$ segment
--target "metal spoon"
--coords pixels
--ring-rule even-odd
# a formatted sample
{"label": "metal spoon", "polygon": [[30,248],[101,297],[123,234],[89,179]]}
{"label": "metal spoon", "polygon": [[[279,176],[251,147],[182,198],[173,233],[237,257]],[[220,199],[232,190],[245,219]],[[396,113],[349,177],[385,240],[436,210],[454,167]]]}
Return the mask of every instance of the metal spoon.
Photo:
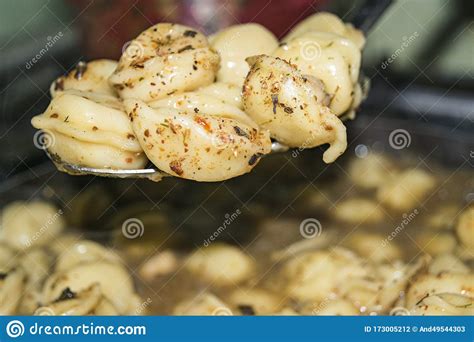
{"label": "metal spoon", "polygon": [[[155,182],[159,182],[165,177],[174,177],[156,168],[152,165],[144,169],[118,169],[96,168],[85,167],[68,163],[62,160],[58,155],[50,153],[45,145],[43,148],[47,155],[55,165],[58,170],[75,176],[82,175],[90,175],[113,178],[124,178],[122,179],[130,178],[137,179],[135,178],[148,179]],[[270,154],[282,152],[285,152],[290,148],[277,142],[272,142],[272,150]]]}

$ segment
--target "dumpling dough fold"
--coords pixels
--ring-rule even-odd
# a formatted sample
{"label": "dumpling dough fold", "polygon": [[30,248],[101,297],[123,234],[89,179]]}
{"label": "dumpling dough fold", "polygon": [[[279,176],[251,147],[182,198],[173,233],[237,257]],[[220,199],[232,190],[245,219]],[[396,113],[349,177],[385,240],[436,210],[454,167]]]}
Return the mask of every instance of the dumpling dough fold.
{"label": "dumpling dough fold", "polygon": [[67,90],[54,97],[46,111],[32,119],[32,124],[35,128],[43,130],[46,135],[46,146],[50,153],[59,156],[61,160],[73,164],[98,168],[131,169],[136,169],[144,167],[147,160],[134,134],[129,120],[120,102],[114,97],[108,95],[74,90]]}
{"label": "dumpling dough fold", "polygon": [[209,45],[206,37],[192,28],[180,25],[167,23],[161,23],[148,28],[130,43],[120,58],[118,67],[109,79],[109,81],[123,99],[133,98],[142,100],[146,102],[160,99],[172,94],[190,91],[210,84],[214,81],[219,65],[220,57]]}
{"label": "dumpling dough fold", "polygon": [[271,148],[271,143],[268,131],[262,130],[243,112],[237,108],[204,94],[191,93],[183,95],[179,95],[153,103],[154,109],[140,100],[127,100],[123,102],[132,121],[133,129],[148,158],[161,170],[178,177],[200,181],[219,181],[235,177],[248,172],[254,167],[262,156],[270,152]]}
{"label": "dumpling dough fold", "polygon": [[247,59],[251,67],[243,88],[243,104],[245,112],[263,128],[270,130],[272,138],[290,147],[310,148],[329,143],[330,147],[324,152],[323,159],[326,163],[332,162],[344,152],[347,146],[346,129],[342,122],[328,107],[327,97],[319,81],[313,77],[305,76],[293,65],[279,58],[263,55],[251,57]]}
{"label": "dumpling dough fold", "polygon": [[99,59],[88,62],[79,62],[75,68],[66,75],[60,77],[51,84],[50,91],[52,97],[63,91],[72,89],[91,92],[95,92],[112,96],[116,96],[114,89],[108,84],[108,79],[117,67],[117,62],[112,60],[104,59]]}

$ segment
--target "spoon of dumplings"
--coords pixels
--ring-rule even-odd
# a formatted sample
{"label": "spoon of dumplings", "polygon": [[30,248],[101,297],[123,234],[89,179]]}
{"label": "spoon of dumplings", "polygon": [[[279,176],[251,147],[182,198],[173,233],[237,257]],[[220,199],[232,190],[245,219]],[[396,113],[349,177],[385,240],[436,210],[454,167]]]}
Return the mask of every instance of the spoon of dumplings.
{"label": "spoon of dumplings", "polygon": [[[75,176],[86,175],[113,178],[122,178],[147,179],[158,182],[165,177],[171,177],[173,176],[151,165],[142,169],[121,169],[95,168],[87,167],[69,163],[62,161],[58,155],[50,153],[48,149],[44,148],[45,153],[54,164],[58,170]],[[288,150],[288,147],[277,142],[272,142],[272,153],[284,152]]]}
{"label": "spoon of dumplings", "polygon": [[[364,36],[393,1],[389,0],[376,1],[366,0],[352,20],[354,26],[344,23],[334,15],[327,13],[317,13],[300,22],[279,44],[269,31],[262,27],[263,35],[272,35],[274,42],[246,48],[247,42],[257,39],[262,32],[252,31],[254,24],[237,25],[219,32],[209,38],[209,43],[204,36],[189,28],[183,27],[182,39],[176,39],[177,45],[181,44],[175,57],[175,70],[183,69],[183,74],[191,75],[186,84],[192,83],[194,75],[202,79],[208,76],[199,69],[200,63],[209,63],[203,70],[209,74],[209,64],[214,56],[206,56],[204,50],[208,44],[221,55],[221,66],[216,68],[217,77],[228,81],[241,78],[244,85],[241,97],[245,111],[259,126],[270,132],[265,153],[255,152],[247,163],[252,166],[264,155],[284,152],[293,147],[309,148],[329,143],[329,147],[323,156],[325,162],[333,162],[346,148],[345,128],[340,121],[351,117],[365,96],[359,75],[361,50],[365,41]],[[102,93],[109,83],[122,98],[139,99],[144,102],[125,100],[129,103],[127,112],[136,133],[144,124],[135,119],[134,107],[154,101],[146,97],[153,93],[148,89],[144,90],[127,83],[135,75],[143,76],[140,80],[146,79],[153,69],[147,70],[147,43],[164,25],[171,25],[176,32],[182,26],[170,24],[158,24],[145,31],[130,44],[122,56],[117,70],[101,70]],[[66,162],[60,155],[49,150],[46,141],[43,148],[58,170],[73,175],[89,175],[116,178],[148,179],[157,182],[168,176],[181,176],[181,166],[166,162],[172,169],[163,167],[146,153],[150,161],[145,168],[97,168]],[[354,65],[356,65],[355,80],[328,93],[324,92],[324,83],[334,81],[311,77],[311,62],[315,57],[310,57],[316,52],[317,58],[341,53],[342,60],[355,60],[354,64],[335,66],[354,76]],[[282,83],[277,86],[280,91],[277,95],[265,92],[282,79],[277,76],[279,72],[291,75],[294,83],[289,85]],[[224,63],[226,50],[220,51],[219,42],[225,40],[225,49],[240,51],[240,60],[230,60]],[[315,125],[314,120],[306,122],[300,120],[320,112],[319,129],[308,130]],[[347,51],[347,43],[337,44],[339,38],[353,41],[357,53]],[[136,136],[145,151],[152,144],[146,141],[149,130],[145,129],[145,137]],[[86,67],[84,62],[76,68],[74,78],[79,81]],[[238,136],[254,136],[237,126],[233,126]],[[51,92],[64,90],[64,84],[57,81],[53,84]],[[162,120],[155,124],[168,128],[169,119],[163,113]],[[71,89],[91,91],[77,81]],[[180,75],[173,74],[169,84],[179,82]],[[184,132],[181,149],[187,149],[186,136]],[[231,30],[240,38],[226,39]],[[168,107],[173,100],[167,100],[167,96],[160,96],[161,103],[168,101]],[[163,81],[165,94],[173,98],[174,90],[167,92]],[[126,74],[126,81],[121,80],[121,73]],[[310,50],[312,42],[316,48],[315,52]],[[258,58],[267,54],[276,57]],[[186,56],[192,56],[194,61],[189,62]],[[299,127],[290,120],[299,120]],[[302,65],[292,60],[303,60]],[[198,122],[205,128],[208,123]],[[193,40],[192,44],[184,45],[189,40]],[[196,51],[193,55],[182,53]],[[204,159],[210,164],[215,160]],[[156,77],[150,84],[155,86]],[[225,65],[232,66],[225,71]],[[198,108],[194,108],[194,113],[198,113]],[[205,104],[206,109],[213,106]],[[198,60],[199,53],[204,55]],[[275,72],[271,68],[280,68]],[[175,108],[178,103],[171,103]],[[203,179],[210,182],[214,179]],[[159,65],[163,61],[154,62]],[[328,54],[326,49],[332,49]],[[262,89],[255,90],[260,85]],[[194,167],[200,170],[200,165]]]}

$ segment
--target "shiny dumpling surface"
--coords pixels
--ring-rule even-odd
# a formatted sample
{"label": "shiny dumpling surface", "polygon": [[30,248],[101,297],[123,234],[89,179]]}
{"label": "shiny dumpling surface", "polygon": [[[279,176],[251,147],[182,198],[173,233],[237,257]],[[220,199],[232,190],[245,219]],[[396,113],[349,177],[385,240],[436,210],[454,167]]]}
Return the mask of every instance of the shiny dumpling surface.
{"label": "shiny dumpling surface", "polygon": [[282,40],[284,41],[288,41],[308,32],[313,31],[335,33],[345,37],[353,41],[359,49],[362,49],[365,43],[365,38],[363,34],[360,30],[356,29],[349,23],[345,23],[337,16],[331,13],[325,12],[319,12],[308,17],[296,25]]}
{"label": "shiny dumpling surface", "polygon": [[311,148],[328,143],[330,147],[324,152],[323,159],[326,163],[332,162],[344,152],[347,145],[346,128],[339,118],[329,109],[325,92],[320,82],[309,76],[305,76],[293,65],[279,58],[262,55],[253,57],[247,60],[252,66],[244,84],[243,93],[243,101],[244,109],[251,118],[264,129],[268,129],[271,133],[272,138],[291,147]]}
{"label": "shiny dumpling surface", "polygon": [[132,122],[133,129],[148,158],[161,170],[179,177],[200,181],[220,181],[241,175],[250,171],[256,164],[262,155],[269,153],[271,149],[271,143],[268,131],[262,130],[239,109],[205,95],[199,94],[191,94],[167,99],[153,105],[158,106],[154,109],[141,101],[133,100],[126,100],[125,104]]}
{"label": "shiny dumpling surface", "polygon": [[325,91],[331,96],[329,106],[336,115],[341,115],[345,113],[353,107],[357,107],[360,103],[361,97],[361,89],[358,82],[361,59],[361,53],[357,46],[349,39],[334,33],[310,31],[281,44],[279,48],[275,50],[274,56],[281,58],[295,65],[303,75],[311,75],[323,82]]}
{"label": "shiny dumpling surface", "polygon": [[95,92],[109,95],[116,96],[114,89],[109,84],[108,79],[116,68],[118,63],[116,61],[105,59],[100,59],[87,62],[79,62],[75,68],[66,75],[60,77],[52,83],[50,90],[51,96],[54,97],[62,91],[72,89],[91,92]]}
{"label": "shiny dumpling surface", "polygon": [[53,98],[46,111],[32,119],[32,124],[35,128],[43,130],[46,135],[45,147],[52,153],[57,155],[64,161],[78,165],[100,168],[107,168],[130,169],[143,167],[147,161],[138,142],[133,133],[130,122],[120,102],[114,97],[108,95],[74,90],[69,90],[60,93]]}
{"label": "shiny dumpling surface", "polygon": [[178,24],[160,23],[149,28],[141,33],[138,37],[131,41],[123,53],[119,61],[118,67],[108,80],[117,91],[121,97],[125,99],[129,98],[140,99],[146,102],[163,98],[174,93],[189,91],[211,84],[214,80],[219,66],[220,57],[209,45],[206,37],[192,28]]}
{"label": "shiny dumpling surface", "polygon": [[248,57],[261,54],[271,54],[278,46],[278,40],[267,28],[255,23],[244,24],[231,26],[220,31],[213,36],[211,42],[212,47],[218,52],[221,57],[221,65],[216,77],[218,81],[234,84],[241,87],[249,70],[249,67],[245,60]]}
{"label": "shiny dumpling surface", "polygon": [[250,126],[256,127],[256,125],[248,115],[235,105],[219,99],[215,96],[197,91],[195,92],[190,92],[169,96],[166,98],[156,101],[149,102],[148,105],[153,108],[170,108],[186,112],[203,115],[204,118],[213,117],[233,118],[243,122]]}
{"label": "shiny dumpling surface", "polygon": [[220,82],[216,82],[201,88],[195,91],[201,94],[206,94],[214,97],[226,103],[242,109],[242,104],[241,87],[235,85],[230,83]]}

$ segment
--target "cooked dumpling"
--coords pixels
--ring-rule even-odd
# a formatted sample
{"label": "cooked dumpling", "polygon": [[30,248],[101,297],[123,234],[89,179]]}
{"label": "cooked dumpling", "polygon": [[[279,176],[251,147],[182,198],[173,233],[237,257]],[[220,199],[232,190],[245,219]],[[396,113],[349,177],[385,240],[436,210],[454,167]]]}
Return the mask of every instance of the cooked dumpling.
{"label": "cooked dumpling", "polygon": [[230,293],[229,297],[229,301],[239,310],[242,315],[267,315],[276,313],[280,311],[282,303],[282,299],[277,295],[269,291],[259,288],[238,288]]}
{"label": "cooked dumpling", "polygon": [[255,263],[253,259],[242,251],[239,248],[221,243],[217,243],[208,247],[199,249],[189,256],[188,260],[185,263],[187,269],[191,272],[216,285],[220,286],[236,284],[246,280],[253,275],[255,268]]}
{"label": "cooked dumpling", "polygon": [[108,79],[117,66],[117,62],[112,60],[102,59],[86,62],[79,62],[75,68],[66,75],[60,77],[52,83],[50,90],[51,96],[54,97],[59,93],[63,91],[72,89],[77,90],[91,92],[95,92],[109,95],[116,96],[114,89],[109,84]]}
{"label": "cooked dumpling", "polygon": [[58,156],[61,160],[73,164],[97,168],[132,169],[142,168],[146,164],[147,160],[134,134],[129,120],[120,102],[114,97],[108,95],[74,90],[67,90],[54,97],[46,111],[32,119],[33,126],[44,131],[46,140],[45,145],[52,154]]}
{"label": "cooked dumpling", "polygon": [[87,240],[79,240],[58,255],[56,262],[56,271],[65,271],[79,264],[96,261],[101,261],[120,262],[120,259],[116,253],[96,242]]}
{"label": "cooked dumpling", "polygon": [[221,58],[220,68],[217,74],[217,81],[230,83],[235,85],[241,87],[249,70],[249,67],[245,60],[248,57],[256,55],[265,54],[270,55],[278,46],[278,41],[272,33],[264,27],[255,23],[244,24],[231,26],[220,31],[213,36],[211,42],[212,47],[218,52]]}
{"label": "cooked dumpling", "polygon": [[119,314],[133,314],[139,304],[138,298],[135,292],[132,279],[123,266],[117,263],[113,263],[104,261],[96,261],[87,263],[79,264],[69,269],[55,273],[47,279],[43,289],[42,298],[42,302],[47,303],[57,300],[66,289],[75,293],[83,291],[95,284],[99,284],[102,295],[110,301]]}
{"label": "cooked dumpling", "polygon": [[160,100],[149,102],[148,105],[152,108],[170,108],[189,113],[196,114],[206,117],[210,117],[214,116],[216,117],[237,118],[252,126],[256,125],[243,111],[233,104],[224,101],[212,95],[204,93],[200,91],[188,92],[170,96]]}
{"label": "cooked dumpling", "polygon": [[59,210],[49,203],[38,201],[27,202],[17,201],[9,204],[2,210],[0,236],[5,241],[12,246],[18,249],[26,249],[33,246],[44,245],[54,240],[64,228],[63,212]]}
{"label": "cooked dumpling", "polygon": [[459,239],[463,246],[472,252],[474,252],[474,206],[472,205],[465,209],[460,216],[458,222],[456,226],[456,232]]}
{"label": "cooked dumpling", "polygon": [[323,160],[327,163],[334,162],[345,150],[347,145],[346,128],[338,117],[329,109],[326,95],[320,83],[310,76],[306,77],[290,63],[278,58],[263,55],[251,57],[247,59],[251,67],[243,88],[243,101],[244,109],[251,118],[263,128],[269,130],[273,138],[286,145],[292,147],[310,148],[329,143],[330,147],[323,153]]}
{"label": "cooked dumpling", "polygon": [[234,106],[240,109],[243,109],[242,103],[241,88],[235,85],[229,83],[219,82],[215,82],[208,86],[200,88],[195,92],[209,95],[226,103]]}
{"label": "cooked dumpling", "polygon": [[358,231],[351,234],[342,242],[346,247],[350,248],[360,255],[360,256],[376,263],[393,262],[401,258],[402,252],[400,248],[394,240],[389,243],[388,244],[385,236],[378,234]]}
{"label": "cooked dumpling", "polygon": [[466,274],[470,272],[469,267],[461,260],[454,255],[449,253],[441,254],[435,257],[429,266],[429,273],[437,275],[444,272],[461,273]]}
{"label": "cooked dumpling", "polygon": [[334,212],[336,219],[349,223],[356,225],[365,224],[377,223],[383,220],[384,216],[384,212],[378,203],[369,199],[365,198],[360,198],[350,198],[346,200],[340,202],[336,204]]}
{"label": "cooked dumpling", "polygon": [[126,100],[125,104],[132,122],[133,129],[148,158],[162,171],[178,177],[200,181],[220,181],[247,173],[255,166],[261,157],[271,151],[271,143],[268,131],[260,129],[244,112],[237,108],[202,94],[189,94],[165,99],[158,103],[154,101],[155,109],[140,101],[134,100]]}
{"label": "cooked dumpling", "polygon": [[27,250],[23,255],[19,256],[18,265],[24,270],[25,274],[24,288],[18,309],[18,312],[22,314],[30,314],[35,311],[41,299],[41,294],[42,286],[50,271],[53,260],[53,256],[44,248],[35,248]]}
{"label": "cooked dumpling", "polygon": [[397,170],[393,161],[380,154],[375,153],[371,153],[362,159],[356,158],[351,161],[348,168],[349,178],[356,186],[369,190],[381,187],[397,174],[398,170]]}
{"label": "cooked dumpling", "polygon": [[471,297],[450,293],[443,293],[439,294],[431,295],[422,299],[409,311],[411,315],[418,315],[423,316],[428,315],[432,316],[437,315],[457,315],[455,316],[463,315],[470,316],[474,315],[473,299]]}
{"label": "cooked dumpling", "polygon": [[341,116],[358,107],[362,99],[362,91],[358,82],[361,59],[361,52],[357,46],[350,40],[334,33],[320,32],[310,31],[281,44],[279,48],[272,55],[281,58],[296,66],[301,73],[306,76],[309,75],[314,77],[324,85],[324,90],[330,98],[328,106],[334,114]]}
{"label": "cooked dumpling", "polygon": [[18,267],[19,268],[11,268],[9,271],[2,274],[3,276],[0,280],[0,315],[10,315],[15,314],[21,298],[23,294],[24,287],[25,273],[22,268]]}
{"label": "cooked dumpling", "polygon": [[349,23],[345,23],[337,16],[331,13],[325,12],[319,12],[308,17],[296,25],[282,40],[287,41],[300,36],[308,32],[316,31],[321,32],[335,33],[349,39],[360,49],[362,49],[365,43],[365,38],[363,34],[360,30],[356,29]]}
{"label": "cooked dumpling", "polygon": [[461,295],[471,298],[471,302],[474,298],[474,273],[465,274],[450,272],[445,272],[438,274],[424,274],[416,278],[415,280],[409,288],[406,294],[406,306],[410,309],[417,305],[422,299],[430,295],[446,293]]}
{"label": "cooked dumpling", "polygon": [[110,301],[102,294],[99,284],[95,283],[88,287],[78,292],[73,292],[67,286],[63,291],[56,299],[35,310],[34,314],[37,315],[49,316],[56,315],[118,315],[119,313]]}
{"label": "cooked dumpling", "polygon": [[292,298],[302,301],[323,301],[329,297],[335,297],[339,287],[350,278],[353,279],[361,279],[369,275],[370,271],[356,255],[344,249],[339,248],[332,251],[324,250],[308,252],[296,256],[285,263],[282,272],[285,293]]}
{"label": "cooked dumpling", "polygon": [[423,249],[423,251],[431,255],[431,256],[435,256],[446,253],[450,253],[454,251],[456,247],[457,243],[455,238],[451,232],[441,232],[434,235],[431,231],[427,231],[416,234],[415,240],[418,246]]}
{"label": "cooked dumpling", "polygon": [[198,31],[186,26],[167,23],[161,23],[151,27],[144,31],[130,43],[120,58],[118,67],[109,79],[109,81],[123,99],[133,98],[142,100],[146,102],[160,99],[175,93],[190,91],[210,84],[214,81],[219,65],[219,56],[209,45],[206,37]]}
{"label": "cooked dumpling", "polygon": [[409,210],[414,208],[422,202],[436,184],[436,179],[427,172],[419,169],[410,169],[396,175],[380,186],[377,192],[377,199],[387,206],[396,210]]}

